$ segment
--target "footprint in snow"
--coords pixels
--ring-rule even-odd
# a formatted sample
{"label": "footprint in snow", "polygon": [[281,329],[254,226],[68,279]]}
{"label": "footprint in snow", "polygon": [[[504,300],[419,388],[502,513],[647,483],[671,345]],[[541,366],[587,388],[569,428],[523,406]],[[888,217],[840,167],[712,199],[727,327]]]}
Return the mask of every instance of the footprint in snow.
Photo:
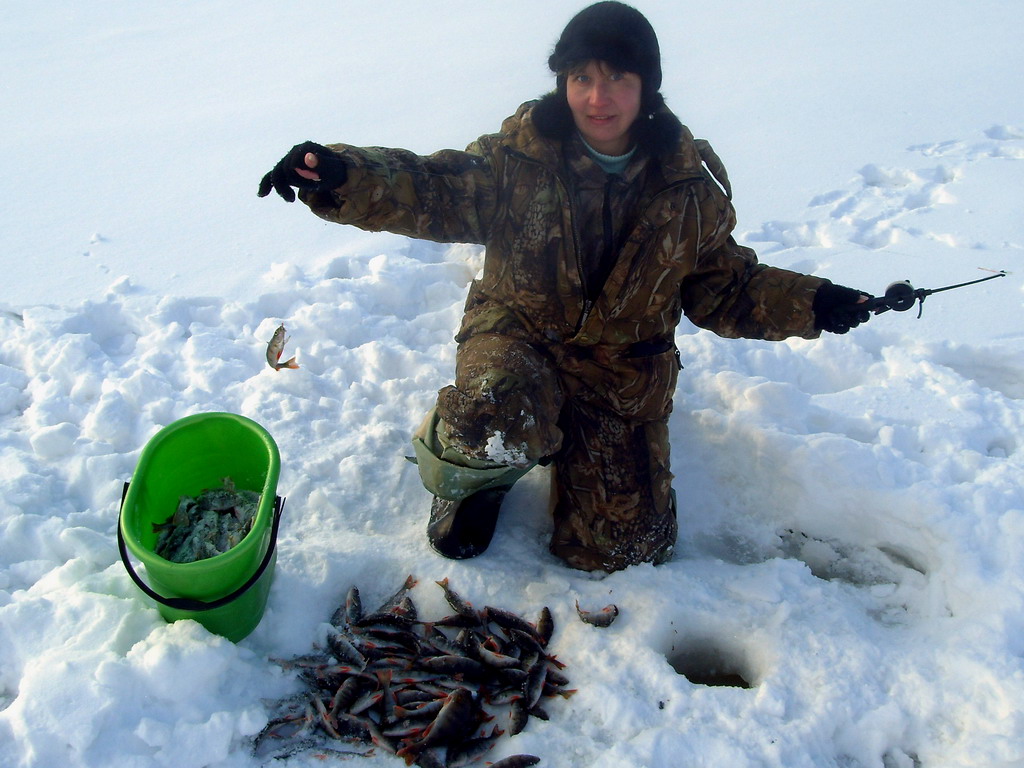
{"label": "footprint in snow", "polygon": [[[933,161],[940,158],[941,164],[920,167],[868,164],[859,169],[848,188],[833,190],[816,196],[808,203],[807,218],[801,221],[767,221],[759,229],[742,233],[743,240],[778,246],[774,250],[802,247],[837,247],[846,242],[874,250],[887,248],[903,240],[923,239],[955,247],[965,246],[962,237],[934,230],[925,215],[941,206],[964,205],[956,196],[957,183],[972,176],[972,165],[991,160],[1024,159],[1024,129],[997,124],[984,131],[985,140],[974,142],[954,140],[911,146],[908,151]],[[984,243],[966,243],[972,247],[985,247]]]}

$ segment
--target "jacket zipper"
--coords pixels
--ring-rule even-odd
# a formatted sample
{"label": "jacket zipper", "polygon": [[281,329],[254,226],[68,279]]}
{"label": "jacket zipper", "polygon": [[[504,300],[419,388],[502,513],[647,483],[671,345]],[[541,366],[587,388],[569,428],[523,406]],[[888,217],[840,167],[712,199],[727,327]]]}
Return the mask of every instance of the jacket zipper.
{"label": "jacket zipper", "polygon": [[583,300],[583,308],[574,330],[574,335],[578,334],[586,323],[594,307],[594,302],[589,295],[582,257],[582,247],[577,225],[578,217],[575,198],[571,193],[568,183],[555,173],[555,178],[561,186],[564,194],[569,203],[570,217],[570,226],[573,242],[574,258],[580,283]]}
{"label": "jacket zipper", "polygon": [[[606,280],[614,265],[613,254],[615,242],[614,223],[612,219],[611,204],[611,195],[612,181],[610,177],[605,184],[604,190],[602,216],[603,238],[603,250],[600,258],[599,267]],[[601,291],[605,283],[602,280]]]}
{"label": "jacket zipper", "polygon": [[[603,246],[598,265],[599,275],[604,277],[598,295],[603,291],[603,287],[611,270],[607,268],[614,245],[613,225],[610,207],[610,199],[611,181],[607,180],[604,189],[602,216],[603,238]],[[576,245],[577,256],[576,260],[584,295],[584,308],[575,328],[574,335],[578,335],[585,325],[596,303],[596,297],[592,299],[582,261],[582,248],[577,240]],[[576,239],[575,213],[573,213],[573,234]]]}

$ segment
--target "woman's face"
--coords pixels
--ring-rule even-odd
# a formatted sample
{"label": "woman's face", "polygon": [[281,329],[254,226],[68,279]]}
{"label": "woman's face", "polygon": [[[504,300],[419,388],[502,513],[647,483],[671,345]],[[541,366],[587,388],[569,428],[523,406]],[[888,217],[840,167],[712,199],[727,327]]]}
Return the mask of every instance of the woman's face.
{"label": "woman's face", "polygon": [[566,88],[568,103],[578,130],[589,145],[599,152],[613,156],[623,155],[630,147],[629,130],[640,111],[641,95],[641,79],[638,74],[616,70],[605,62],[591,61],[568,72]]}

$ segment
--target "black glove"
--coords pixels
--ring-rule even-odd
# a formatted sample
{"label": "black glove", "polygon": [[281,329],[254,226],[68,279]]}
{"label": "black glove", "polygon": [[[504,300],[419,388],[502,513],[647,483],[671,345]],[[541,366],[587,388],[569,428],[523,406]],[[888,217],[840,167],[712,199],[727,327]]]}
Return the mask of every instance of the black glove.
{"label": "black glove", "polygon": [[870,313],[861,302],[872,296],[847,287],[826,282],[817,290],[813,303],[813,311],[815,315],[815,329],[833,333],[843,334],[869,319]]}
{"label": "black glove", "polygon": [[[347,170],[345,162],[337,153],[321,145],[308,141],[293,147],[271,171],[264,176],[259,185],[258,197],[266,197],[273,188],[287,202],[294,202],[296,196],[291,187],[295,187],[301,190],[311,190],[334,189],[344,184],[347,179]],[[308,153],[314,154],[317,159],[315,166],[307,165],[305,158]],[[298,173],[297,168],[315,174],[316,178],[306,178]]]}

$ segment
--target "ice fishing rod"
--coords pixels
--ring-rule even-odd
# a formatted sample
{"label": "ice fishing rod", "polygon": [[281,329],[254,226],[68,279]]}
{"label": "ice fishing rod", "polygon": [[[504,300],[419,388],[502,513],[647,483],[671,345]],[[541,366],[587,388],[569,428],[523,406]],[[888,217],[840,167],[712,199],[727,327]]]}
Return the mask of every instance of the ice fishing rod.
{"label": "ice fishing rod", "polygon": [[1008,272],[1002,270],[989,276],[966,282],[934,289],[926,289],[914,288],[909,281],[900,281],[889,284],[883,296],[871,298],[858,307],[872,312],[877,315],[890,310],[902,312],[910,309],[918,303],[918,318],[922,317],[924,298],[933,294],[951,290],[1007,276]]}

